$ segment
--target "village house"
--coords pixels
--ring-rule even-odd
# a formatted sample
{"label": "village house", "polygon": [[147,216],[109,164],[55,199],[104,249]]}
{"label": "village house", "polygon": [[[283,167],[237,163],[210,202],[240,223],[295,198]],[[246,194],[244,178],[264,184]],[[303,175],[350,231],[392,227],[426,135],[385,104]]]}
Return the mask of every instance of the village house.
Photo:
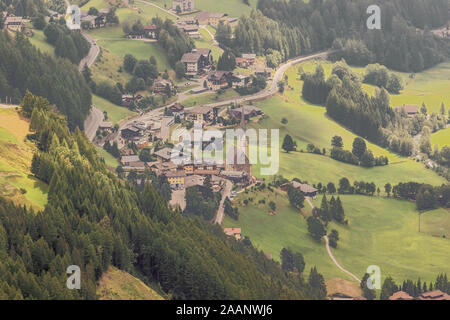
{"label": "village house", "polygon": [[232,88],[245,87],[250,85],[251,83],[251,79],[250,75],[238,74],[233,74],[231,78],[232,84]]}
{"label": "village house", "polygon": [[138,102],[143,98],[142,95],[139,94],[134,96],[129,94],[126,94],[122,95],[122,106],[129,108],[133,103],[137,103]]}
{"label": "village house", "polygon": [[176,171],[171,171],[167,172],[164,174],[166,177],[170,185],[175,188],[180,188],[184,187],[185,179],[186,175],[184,171],[178,170]]}
{"label": "village house", "polygon": [[125,172],[135,171],[138,172],[143,172],[147,169],[146,168],[145,162],[139,161],[135,161],[137,162],[131,162],[127,165],[122,167]]}
{"label": "village house", "polygon": [[184,181],[185,188],[191,187],[194,186],[203,186],[205,178],[205,177],[198,175],[191,175],[185,177],[185,183]]}
{"label": "village house", "polygon": [[199,12],[201,13],[197,14],[195,18],[199,25],[210,25],[216,27],[217,27],[220,21],[222,21],[226,22],[226,19],[223,18],[227,16],[223,13],[207,12]]}
{"label": "village house", "polygon": [[220,89],[224,89],[229,87],[231,83],[232,77],[232,73],[228,71],[219,71],[215,70],[210,72],[207,77],[207,85],[210,90],[216,91]]}
{"label": "village house", "polygon": [[193,11],[194,9],[194,0],[173,0],[172,7],[172,8],[175,12],[179,12],[182,13],[188,11]]}
{"label": "village house", "polygon": [[198,49],[193,49],[190,53],[186,53],[182,56],[181,61],[185,65],[186,75],[189,76],[195,76],[203,73],[209,70],[212,64],[211,49],[206,49],[200,48]]}
{"label": "village house", "polygon": [[242,59],[244,59],[250,66],[255,64],[256,58],[256,54],[250,53],[245,53],[241,55]]}
{"label": "village house", "polygon": [[404,110],[406,113],[408,117],[412,117],[417,114],[418,114],[419,110],[418,106],[414,105],[403,105],[401,106],[396,106],[395,109],[398,110]]}
{"label": "village house", "polygon": [[121,130],[121,137],[126,140],[139,140],[139,138],[143,136],[143,133],[141,129],[135,127],[135,126],[131,126]]}
{"label": "village house", "polygon": [[313,187],[308,185],[309,184],[300,183],[296,181],[291,181],[293,182],[283,184],[280,188],[284,191],[287,191],[289,185],[291,185],[293,188],[298,189],[302,192],[303,192],[305,196],[309,197],[316,198],[317,194],[317,189]]}
{"label": "village house", "polygon": [[419,295],[418,300],[450,300],[450,295],[447,294],[439,290],[433,290],[435,291],[426,292]]}
{"label": "village house", "polygon": [[153,153],[157,156],[157,161],[160,162],[166,162],[171,161],[171,157],[172,149],[167,147],[164,148],[159,150]]}
{"label": "village house", "polygon": [[244,119],[248,121],[251,118],[260,115],[264,115],[263,111],[259,108],[252,105],[248,105],[246,106],[228,110],[228,114],[232,117],[238,119],[242,119],[242,112],[244,112]]}
{"label": "village house", "polygon": [[185,117],[187,121],[204,123],[208,123],[212,121],[215,116],[215,113],[212,107],[204,106],[195,106],[197,107],[190,108],[185,110]]}
{"label": "village house", "polygon": [[185,33],[188,37],[193,38],[201,38],[201,34],[199,33],[199,29],[198,25],[194,24],[185,24],[177,23],[176,25],[178,29],[179,29]]}
{"label": "village house", "polygon": [[113,130],[113,126],[112,122],[101,122],[99,126],[99,129],[104,130],[112,131]]}
{"label": "village house", "polygon": [[152,24],[150,24],[143,27],[144,34],[144,37],[150,39],[157,39],[157,26]]}
{"label": "village house", "polygon": [[168,172],[176,172],[179,166],[173,162],[172,161],[162,162],[156,161],[149,165],[152,170],[159,176],[159,175],[163,175]]}
{"label": "village house", "polygon": [[19,32],[23,32],[25,28],[25,25],[22,17],[11,16],[7,16],[4,22],[4,28],[8,29],[9,30]]}
{"label": "village house", "polygon": [[266,78],[266,79],[270,77],[271,73],[271,69],[267,68],[265,65],[259,64],[254,67],[254,72],[255,76],[260,76]]}
{"label": "village house", "polygon": [[137,155],[129,155],[127,156],[122,156],[120,161],[123,166],[129,166],[130,164],[131,163],[140,161],[139,160],[139,156]]}
{"label": "village house", "polygon": [[168,92],[173,92],[174,88],[173,82],[170,80],[160,79],[158,79],[154,81],[153,88],[153,93],[158,94],[165,94]]}
{"label": "village house", "polygon": [[228,236],[233,236],[236,240],[240,240],[242,236],[241,233],[241,228],[224,228],[224,233]]}
{"label": "village house", "polygon": [[180,119],[184,119],[184,114],[185,116],[184,110],[184,106],[181,104],[177,102],[168,108],[168,111],[175,117],[179,117]]}
{"label": "village house", "polygon": [[403,291],[399,291],[397,292],[396,292],[391,296],[387,299],[390,300],[414,300],[414,298],[407,293]]}

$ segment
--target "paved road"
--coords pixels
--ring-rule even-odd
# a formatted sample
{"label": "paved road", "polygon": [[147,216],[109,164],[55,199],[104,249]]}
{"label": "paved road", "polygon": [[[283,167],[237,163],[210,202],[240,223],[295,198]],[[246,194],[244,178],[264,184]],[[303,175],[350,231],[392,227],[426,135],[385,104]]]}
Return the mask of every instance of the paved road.
{"label": "paved road", "polygon": [[104,115],[102,111],[94,106],[92,106],[91,111],[87,118],[85,119],[84,126],[84,130],[86,135],[91,142],[95,137],[96,133],[96,132],[100,124],[103,120],[104,119]]}
{"label": "paved road", "polygon": [[99,54],[100,50],[94,39],[86,33],[85,32],[81,32],[84,37],[91,45],[88,55],[81,60],[79,66],[79,72],[80,70],[81,72],[86,64],[89,68],[94,63],[97,58]]}
{"label": "paved road", "polygon": [[[332,253],[329,244],[329,240],[326,234],[323,238],[324,238],[326,246],[327,251],[330,258],[337,267],[342,271],[347,274],[354,279],[359,283],[362,281],[355,275],[341,266],[335,258]],[[314,209],[314,206],[309,197],[306,197],[305,199],[308,203],[310,206],[310,207]]]}
{"label": "paved road", "polygon": [[222,191],[222,198],[214,220],[214,223],[221,225],[223,221],[224,217],[224,202],[227,196],[228,197],[229,197],[231,193],[233,184],[232,185],[231,181],[224,179],[225,183],[224,189]]}

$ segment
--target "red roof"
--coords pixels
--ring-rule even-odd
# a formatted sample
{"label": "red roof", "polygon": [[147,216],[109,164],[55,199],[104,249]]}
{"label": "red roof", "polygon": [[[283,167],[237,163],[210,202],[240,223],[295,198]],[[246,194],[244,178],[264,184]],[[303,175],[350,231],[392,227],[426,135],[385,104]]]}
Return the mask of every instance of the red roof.
{"label": "red roof", "polygon": [[407,293],[403,291],[400,291],[396,292],[391,296],[387,299],[392,300],[413,300],[413,297],[411,296]]}
{"label": "red roof", "polygon": [[155,30],[158,28],[156,27],[158,26],[154,25],[150,24],[152,25],[147,25],[142,28],[147,31],[150,30]]}

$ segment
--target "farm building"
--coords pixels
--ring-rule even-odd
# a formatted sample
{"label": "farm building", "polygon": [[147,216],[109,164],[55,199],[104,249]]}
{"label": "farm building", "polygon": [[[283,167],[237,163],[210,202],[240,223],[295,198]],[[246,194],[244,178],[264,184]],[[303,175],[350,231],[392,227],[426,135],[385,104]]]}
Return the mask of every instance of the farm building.
{"label": "farm building", "polygon": [[241,233],[241,228],[224,228],[224,232],[226,235],[235,237],[236,240],[240,240],[242,236]]}
{"label": "farm building", "polygon": [[309,184],[300,183],[296,181],[291,181],[293,182],[283,184],[281,187],[281,188],[283,191],[287,191],[289,185],[296,189],[298,189],[306,195],[304,196],[315,198],[317,194],[317,189],[313,187],[308,185]]}

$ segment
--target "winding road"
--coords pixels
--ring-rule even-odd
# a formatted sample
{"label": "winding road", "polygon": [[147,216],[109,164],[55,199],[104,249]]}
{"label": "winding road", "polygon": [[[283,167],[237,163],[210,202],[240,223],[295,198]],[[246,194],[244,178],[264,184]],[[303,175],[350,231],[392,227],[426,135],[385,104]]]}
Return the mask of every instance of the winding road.
{"label": "winding road", "polygon": [[[329,244],[329,240],[327,235],[324,235],[323,237],[325,241],[327,251],[330,258],[333,262],[340,270],[348,275],[359,283],[362,281],[355,275],[341,266],[332,253]],[[314,206],[309,197],[306,197],[305,199],[308,203],[313,210],[314,208]]]}
{"label": "winding road", "polygon": [[222,198],[213,223],[221,225],[223,221],[224,217],[224,202],[226,198],[230,196],[232,190],[232,186],[233,186],[232,182],[226,179],[224,179],[225,183],[224,189],[222,191]]}

